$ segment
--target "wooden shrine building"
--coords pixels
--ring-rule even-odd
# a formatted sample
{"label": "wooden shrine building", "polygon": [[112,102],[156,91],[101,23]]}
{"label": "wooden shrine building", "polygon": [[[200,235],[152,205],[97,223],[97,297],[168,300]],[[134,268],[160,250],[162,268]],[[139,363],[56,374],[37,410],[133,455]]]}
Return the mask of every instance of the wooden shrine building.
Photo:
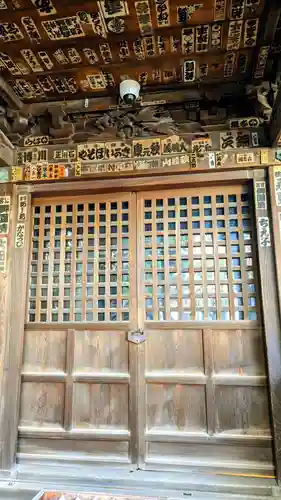
{"label": "wooden shrine building", "polygon": [[[281,14],[281,0],[73,0],[0,0],[0,475],[0,498],[30,499],[43,489],[72,489],[142,492],[146,495],[177,498],[201,492],[227,494],[227,498],[280,495],[281,476]],[[131,105],[120,98],[119,85],[128,79],[140,83],[140,94]]]}

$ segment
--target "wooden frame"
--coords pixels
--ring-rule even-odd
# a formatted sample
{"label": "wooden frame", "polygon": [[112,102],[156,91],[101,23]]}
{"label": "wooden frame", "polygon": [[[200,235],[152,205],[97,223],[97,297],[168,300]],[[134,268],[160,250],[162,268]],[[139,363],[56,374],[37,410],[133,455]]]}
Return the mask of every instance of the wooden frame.
{"label": "wooden frame", "polygon": [[277,275],[277,287],[278,289],[279,305],[281,309],[281,267],[280,263],[281,255],[281,225],[280,206],[278,200],[278,195],[279,189],[276,183],[276,176],[279,176],[280,171],[280,167],[269,167],[269,179],[270,197],[272,217],[273,238],[275,250],[276,271]]}
{"label": "wooden frame", "polygon": [[[272,229],[271,218],[267,201],[263,206],[259,206],[257,199],[257,195],[255,195],[255,210],[256,225],[258,234],[258,250],[259,266],[263,312],[268,368],[273,431],[274,437],[274,448],[275,454],[276,476],[279,483],[281,480],[281,461],[280,457],[281,443],[280,420],[281,398],[280,380],[281,376],[281,357],[280,334],[281,327],[280,318],[280,309],[278,306],[278,295]],[[253,180],[255,194],[257,191],[257,183],[265,178],[258,172],[256,172]],[[267,239],[265,240],[262,235],[263,227],[263,223],[267,231]],[[274,239],[277,224],[273,223]],[[265,186],[265,195],[267,200],[267,189]],[[271,200],[275,197],[271,196]],[[277,246],[274,250],[277,251]]]}
{"label": "wooden frame", "polygon": [[[0,311],[1,321],[0,326],[1,348],[1,357],[0,361],[1,371],[1,383],[0,387],[1,401],[0,421],[2,424],[4,417],[7,395],[6,390],[7,379],[9,374],[6,369],[6,354],[9,347],[8,327],[10,319],[9,306],[11,297],[11,293],[10,289],[11,285],[10,281],[11,269],[11,254],[9,242],[12,234],[13,237],[16,215],[16,204],[14,204],[15,197],[13,197],[13,187],[10,185],[4,185],[1,194],[4,195],[9,195],[11,198],[9,217],[11,220],[10,228],[6,240],[8,245],[6,260],[7,258],[5,273],[1,273],[0,282],[1,312]],[[1,475],[7,475],[9,474],[8,470],[3,469],[8,469],[3,462],[3,451],[0,455],[1,465]],[[2,429],[0,433],[2,441]]]}
{"label": "wooden frame", "polygon": [[[8,309],[7,335],[8,341],[5,356],[5,371],[7,375],[4,380],[4,402],[3,419],[1,427],[2,438],[1,461],[3,470],[10,470],[14,463],[18,431],[17,428],[19,407],[22,353],[24,329],[26,285],[27,285],[27,270],[29,259],[30,223],[30,215],[31,197],[28,186],[22,187],[14,186],[13,193],[13,225],[11,243],[10,285]],[[26,220],[24,224],[24,238],[20,246],[16,248],[17,243],[16,240],[18,221],[17,213],[18,207],[18,198],[20,194],[25,194],[27,199],[26,216]]]}
{"label": "wooden frame", "polygon": [[87,192],[92,191],[93,193],[119,191],[135,191],[159,189],[159,187],[166,189],[170,187],[183,187],[186,185],[201,185],[205,183],[232,183],[236,181],[246,182],[253,178],[253,170],[248,170],[244,170],[224,171],[222,180],[222,172],[216,171],[205,173],[184,174],[176,175],[171,174],[158,176],[156,175],[152,176],[117,178],[108,178],[93,180],[79,180],[67,182],[45,184],[47,183],[35,183],[31,185],[32,196],[37,197],[48,195],[64,195],[73,194],[74,189],[78,195]]}
{"label": "wooden frame", "polygon": [[[102,192],[107,192],[119,190],[127,191],[132,190],[137,191],[159,189],[159,182],[163,189],[171,187],[202,185],[207,182],[213,184],[222,183],[220,172],[211,172],[207,174],[190,174],[178,176],[169,175],[161,177],[157,176],[132,179],[110,179],[94,181],[85,181],[67,182],[60,184],[43,184],[27,185],[14,188],[14,202],[16,206],[16,196],[20,193],[26,193],[28,197],[28,218],[26,224],[26,235],[24,248],[12,250],[10,297],[19,297],[18,301],[12,304],[10,298],[9,313],[10,318],[9,331],[9,344],[6,357],[7,377],[5,381],[5,398],[4,415],[2,469],[10,470],[14,462],[17,437],[17,429],[19,398],[20,371],[23,341],[25,310],[25,305],[24,301],[27,277],[27,267],[29,255],[30,225],[30,210],[31,196],[35,198],[45,195],[60,196],[62,192],[66,195],[72,193],[75,188],[77,194],[87,191]],[[268,359],[269,377],[271,392],[271,405],[274,434],[277,480],[281,481],[281,462],[279,458],[279,452],[281,445],[281,433],[278,427],[278,422],[281,405],[281,395],[277,383],[281,375],[281,360],[279,340],[280,324],[278,306],[276,301],[277,289],[275,278],[273,247],[259,249],[259,261],[265,331]],[[264,171],[241,170],[233,172],[225,172],[223,183],[230,184],[235,181],[246,182],[253,179],[255,188],[256,181],[264,178]],[[144,443],[136,441],[135,455],[142,456]],[[256,223],[259,217],[268,217],[268,212],[256,210]],[[143,365],[144,352],[140,351],[138,365]],[[143,422],[137,418],[135,429],[142,427]],[[16,396],[13,400],[9,399],[8,395],[16,389]],[[141,377],[137,372],[133,374],[137,385]],[[205,336],[209,327],[207,320],[203,326]],[[212,386],[208,390],[208,397],[212,398]],[[222,322],[217,322],[216,326],[223,326]],[[13,233],[17,230],[14,222]],[[138,403],[135,399],[133,406]],[[135,346],[131,345],[132,351]],[[208,423],[212,427],[212,422]]]}

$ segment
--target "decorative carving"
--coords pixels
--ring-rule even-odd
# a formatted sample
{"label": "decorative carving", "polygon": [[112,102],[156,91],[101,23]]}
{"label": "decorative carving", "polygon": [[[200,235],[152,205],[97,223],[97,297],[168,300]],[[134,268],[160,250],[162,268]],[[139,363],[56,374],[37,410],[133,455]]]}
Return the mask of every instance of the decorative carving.
{"label": "decorative carving", "polygon": [[28,116],[22,116],[19,111],[9,112],[5,107],[0,107],[0,129],[14,142],[19,145],[22,140],[22,136],[49,136],[51,141],[55,143],[63,140],[69,142],[82,142],[95,137],[102,139],[126,139],[148,137],[153,136],[203,132],[201,125],[196,121],[188,120],[188,113],[183,105],[181,109],[181,122],[177,121],[178,109],[173,118],[173,109],[169,110],[168,106],[149,106],[136,109],[117,108],[103,112],[88,112],[79,110],[73,113],[66,112],[64,106],[47,106],[44,110]]}
{"label": "decorative carving", "polygon": [[30,137],[34,140],[44,136],[49,139],[49,144],[74,143],[92,141],[121,140],[174,135],[181,136],[189,133],[191,141],[194,134],[204,134],[207,130],[203,127],[215,125],[221,125],[223,131],[227,124],[227,119],[231,119],[236,123],[241,123],[241,127],[245,129],[245,116],[251,117],[251,127],[258,127],[261,121],[254,113],[252,96],[248,97],[239,95],[239,99],[232,96],[228,98],[223,97],[223,87],[220,92],[206,91],[196,100],[181,96],[178,102],[166,102],[161,93],[158,98],[146,104],[140,102],[133,108],[93,99],[88,101],[82,100],[24,105],[22,109],[12,109],[5,102],[0,100],[0,131],[14,144],[19,146],[26,145],[24,140]]}
{"label": "decorative carving", "polygon": [[278,89],[277,84],[272,83],[268,82],[263,82],[256,85],[251,85],[247,87],[247,93],[250,98],[254,100],[256,113],[267,121],[269,121],[271,117],[274,103],[276,98]]}

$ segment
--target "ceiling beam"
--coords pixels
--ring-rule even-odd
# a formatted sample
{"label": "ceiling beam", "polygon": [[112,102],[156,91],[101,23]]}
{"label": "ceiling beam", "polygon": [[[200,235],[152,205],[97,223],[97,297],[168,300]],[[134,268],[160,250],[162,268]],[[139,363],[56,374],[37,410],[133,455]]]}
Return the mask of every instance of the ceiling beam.
{"label": "ceiling beam", "polygon": [[[98,49],[98,44],[107,43],[115,45],[119,42],[126,40],[131,43],[138,38],[144,38],[140,34],[139,29],[132,29],[122,33],[117,33],[107,32],[107,39],[92,33],[82,37],[56,40],[52,40],[48,38],[40,40],[40,46],[35,48],[39,50],[56,50],[59,41],[60,48],[73,47],[81,46],[93,48],[94,50]],[[163,27],[153,27],[152,35],[156,38],[159,36],[168,37],[172,35],[181,37],[181,32],[183,28],[187,27],[187,25],[181,24],[176,24]],[[4,52],[8,49],[9,56],[19,50],[15,45],[10,44],[7,48],[7,42],[0,40],[0,50]],[[26,37],[25,40],[24,48],[35,49],[34,43],[30,39]],[[192,27],[203,25],[203,24],[197,23],[193,25],[188,21],[188,27]],[[2,15],[1,13],[1,20],[3,23]]]}
{"label": "ceiling beam", "polygon": [[[97,52],[99,49],[99,44],[109,43],[113,48],[116,47],[118,53],[118,43],[126,40],[129,42],[130,48],[132,48],[132,44],[136,39],[143,38],[140,34],[139,30],[129,30],[124,33],[108,33],[107,38],[103,38],[95,34],[88,34],[84,37],[62,39],[60,40],[40,39],[40,45],[36,46],[34,44],[29,38],[25,38],[24,48],[28,48],[33,50],[36,52],[38,50],[43,51],[47,50],[56,51],[58,43],[61,49],[66,49],[74,46],[78,49],[85,48],[91,48]],[[189,20],[188,25],[171,25],[164,28],[162,27],[154,27],[152,34],[156,41],[158,36],[168,39],[170,36],[174,36],[181,40],[182,29],[187,27],[192,27],[192,25]],[[16,55],[20,55],[19,46],[16,44],[9,44],[0,40],[0,51],[9,53],[8,54],[12,57]],[[218,54],[222,51],[219,49],[209,49],[207,54],[214,53]],[[264,44],[264,36],[259,40],[257,40],[257,46]],[[198,26],[198,27],[205,24],[196,23],[193,27]],[[189,53],[185,57],[190,57],[196,53]],[[182,58],[186,55],[182,54],[181,53]],[[243,48],[243,50],[248,50],[247,48]],[[196,56],[200,55],[197,52]]]}
{"label": "ceiling beam", "polygon": [[[88,72],[90,74],[96,73],[99,71],[111,72],[120,68],[125,71],[128,68],[133,69],[140,73],[150,67],[154,68],[171,69],[178,63],[183,63],[184,60],[192,58],[192,54],[186,55],[179,53],[172,54],[153,56],[144,60],[138,60],[133,57],[131,57],[123,61],[118,61],[114,62],[114,57],[112,63],[108,64],[104,64],[100,55],[100,61],[93,65],[89,64],[81,65],[81,69],[83,69],[83,73]],[[21,76],[27,80],[39,76],[56,76],[58,75],[72,73],[80,70],[79,64],[69,64],[66,66],[57,68],[50,70],[45,70],[42,72],[31,73]],[[219,56],[219,59],[224,51],[209,51],[206,59],[206,54],[195,54],[199,65],[202,62],[206,62],[211,57]],[[3,73],[6,78],[15,79],[7,69]],[[80,48],[79,44],[75,44],[75,48]],[[82,44],[86,46],[88,44]]]}
{"label": "ceiling beam", "polygon": [[[279,86],[273,107],[271,118],[269,125],[269,137],[272,147],[277,147],[275,146],[281,145],[281,89],[279,80],[280,76],[280,62],[278,57],[276,72],[276,79]],[[264,36],[263,34],[264,45],[271,45],[274,40],[277,26],[279,19],[281,15],[281,5],[279,0],[268,0],[265,8],[268,12],[268,19],[264,29]]]}
{"label": "ceiling beam", "polygon": [[7,103],[8,107],[14,110],[21,110],[23,107],[23,103],[20,99],[5,80],[1,77],[0,78],[0,95],[5,102]]}
{"label": "ceiling beam", "polygon": [[275,36],[276,30],[281,12],[281,5],[279,0],[267,0],[264,10],[261,17],[260,23],[263,27],[261,31],[261,35],[258,40],[260,45],[268,45],[272,44]]}
{"label": "ceiling beam", "polygon": [[[238,81],[233,80],[224,84],[218,84],[218,80],[206,82],[198,84],[182,83],[178,83],[173,82],[169,84],[149,85],[142,88],[141,94],[145,102],[164,100],[167,102],[175,102],[175,84],[177,89],[184,91],[185,96],[183,100],[191,100],[202,99],[207,93],[211,100],[218,101],[222,97],[226,95],[244,95],[246,86],[249,82],[247,79]],[[32,99],[24,102],[28,105],[34,103],[41,104],[46,108],[45,104],[52,102],[57,105],[61,102],[65,105],[69,102],[80,100],[84,103],[86,99],[97,101],[98,98],[103,105],[102,109],[106,109],[105,104],[107,98],[111,98],[113,105],[117,104],[119,92],[117,86],[113,89],[107,89],[103,91],[98,91],[78,92],[75,94],[67,94],[63,100],[60,96],[44,100],[44,98]],[[162,97],[156,98],[158,91]],[[164,97],[162,95],[167,93],[169,94]]]}
{"label": "ceiling beam", "polygon": [[[213,84],[200,85],[200,90],[197,85],[192,87],[181,84],[178,85],[176,90],[172,87],[166,86],[162,86],[150,88],[148,86],[142,93],[142,106],[161,104],[161,102],[175,104],[184,102],[199,101],[205,98],[210,100],[219,101],[221,97],[233,96],[243,96],[245,89],[245,82],[230,82],[219,85],[219,88]],[[85,97],[80,99],[64,100],[55,100],[47,102],[36,102],[29,104],[25,104],[24,108],[25,114],[37,115],[42,113],[51,107],[62,107],[66,113],[89,112],[93,112],[110,109],[118,104],[117,93],[115,89],[115,95],[108,96],[104,95],[98,95],[95,97],[91,97],[86,101]]]}

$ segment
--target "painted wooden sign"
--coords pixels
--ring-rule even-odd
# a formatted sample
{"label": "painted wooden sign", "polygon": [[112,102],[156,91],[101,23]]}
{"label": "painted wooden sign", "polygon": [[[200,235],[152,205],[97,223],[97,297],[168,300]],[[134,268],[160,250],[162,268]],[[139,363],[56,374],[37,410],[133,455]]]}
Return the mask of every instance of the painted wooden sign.
{"label": "painted wooden sign", "polygon": [[259,242],[259,246],[262,248],[266,248],[271,247],[271,241],[270,226],[269,217],[258,217],[258,228]]}
{"label": "painted wooden sign", "polygon": [[0,235],[7,235],[9,231],[10,211],[10,203],[11,199],[10,196],[1,196],[0,199]]}
{"label": "painted wooden sign", "polygon": [[[45,145],[49,144],[49,136],[29,136],[24,139],[24,146],[38,146]],[[39,70],[40,72],[40,69]]]}
{"label": "painted wooden sign", "polygon": [[264,181],[256,181],[255,186],[255,205],[258,210],[266,210],[267,208],[267,203],[266,186],[266,182]]}
{"label": "painted wooden sign", "polygon": [[18,211],[17,220],[23,222],[25,222],[27,219],[27,195],[25,194],[21,194],[19,195],[18,196]]}
{"label": "painted wooden sign", "polygon": [[254,153],[250,152],[247,152],[243,153],[237,153],[236,157],[237,163],[238,164],[250,164],[254,163],[255,159]]}
{"label": "painted wooden sign", "polygon": [[[132,142],[129,148],[132,156],[127,158],[123,158],[122,149],[118,147],[118,155],[109,160],[105,154],[108,148],[102,143],[91,143],[79,145],[77,155],[73,153],[73,148],[69,149],[72,153],[73,161],[68,162],[68,154],[65,154],[65,163],[53,163],[53,156],[57,154],[57,146],[49,146],[47,156],[52,162],[45,161],[41,163],[35,162],[15,166],[10,169],[9,178],[14,182],[29,181],[27,182],[57,181],[68,178],[75,178],[83,176],[116,174],[120,175],[128,173],[133,176],[142,170],[152,171],[158,169],[170,172],[177,168],[182,171],[218,169],[222,168],[231,169],[254,167],[265,165],[280,165],[276,171],[276,196],[279,196],[279,189],[278,178],[281,167],[281,161],[276,158],[276,150],[255,148],[250,151],[242,152],[236,149],[231,149],[223,151],[210,151],[208,140],[202,145],[195,142],[194,151],[191,152],[184,140],[178,142],[172,137],[150,142],[141,141]],[[96,157],[101,148],[102,153],[100,160]],[[62,150],[67,151],[66,146],[62,144]],[[132,155],[135,149],[136,156]],[[280,204],[281,202],[281,189],[280,191]],[[74,161],[74,156],[79,159]],[[37,156],[37,148],[35,148]]]}
{"label": "painted wooden sign", "polygon": [[[165,155],[190,153],[195,152],[197,156],[208,151],[216,149],[215,144],[220,147],[222,152],[238,149],[247,149],[259,146],[260,140],[258,132],[247,129],[236,129],[218,133],[193,135],[191,141],[190,134],[186,136],[175,135],[160,137],[152,137],[143,139],[104,141],[99,141],[83,143],[73,146],[62,145],[38,147],[30,147],[18,148],[16,155],[16,166],[27,166],[32,172],[32,165],[36,165],[40,164],[43,170],[42,177],[47,178],[58,178],[68,176],[67,169],[67,165],[79,160],[82,165],[91,162],[101,162],[106,161],[111,162],[132,159],[158,157]],[[243,159],[242,155],[239,159],[239,163],[250,162],[250,157]],[[16,180],[17,173],[15,169],[12,174]]]}
{"label": "painted wooden sign", "polygon": [[25,224],[23,223],[17,223],[16,227],[15,242],[15,246],[17,249],[21,249],[24,248],[25,236]]}
{"label": "painted wooden sign", "polygon": [[275,167],[274,170],[274,181],[275,189],[276,205],[279,207],[281,207],[281,167]]}
{"label": "painted wooden sign", "polygon": [[251,148],[253,145],[252,140],[252,136],[248,130],[230,130],[232,131],[227,131],[220,134],[220,142],[221,150],[235,149],[244,148]]}
{"label": "painted wooden sign", "polygon": [[0,273],[6,273],[7,271],[7,259],[8,243],[8,239],[6,236],[2,236],[1,238],[0,236]]}

